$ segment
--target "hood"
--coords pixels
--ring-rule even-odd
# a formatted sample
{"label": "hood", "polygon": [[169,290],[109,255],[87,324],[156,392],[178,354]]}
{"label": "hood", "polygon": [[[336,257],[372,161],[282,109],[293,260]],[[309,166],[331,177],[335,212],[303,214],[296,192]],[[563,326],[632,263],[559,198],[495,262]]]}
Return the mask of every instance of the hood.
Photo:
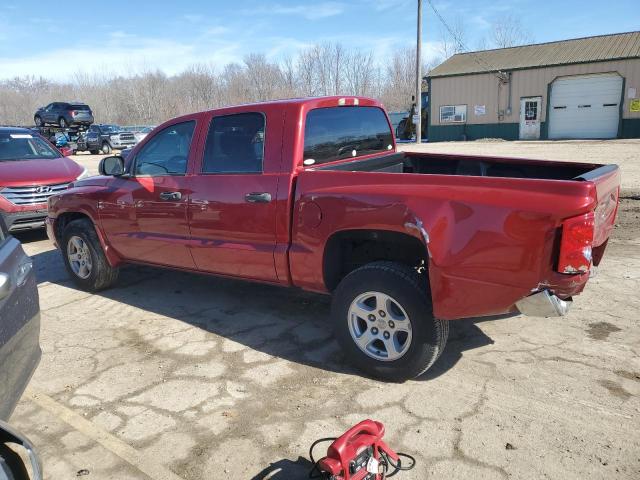
{"label": "hood", "polygon": [[83,167],[67,157],[52,159],[34,159],[15,161],[0,161],[0,187],[13,186],[22,186],[66,183],[75,180],[83,171]]}

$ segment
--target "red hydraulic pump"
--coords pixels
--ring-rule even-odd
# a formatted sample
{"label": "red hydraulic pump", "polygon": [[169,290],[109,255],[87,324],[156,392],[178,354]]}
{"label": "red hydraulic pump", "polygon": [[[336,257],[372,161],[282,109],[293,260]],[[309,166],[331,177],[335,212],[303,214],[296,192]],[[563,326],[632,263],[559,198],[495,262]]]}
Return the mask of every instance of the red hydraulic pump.
{"label": "red hydraulic pump", "polygon": [[[395,452],[382,440],[385,430],[383,423],[367,419],[352,427],[340,437],[323,438],[316,441],[311,446],[309,454],[311,461],[314,465],[309,478],[320,478],[328,480],[383,480],[403,470],[411,470],[415,465],[415,459],[409,455]],[[333,441],[327,450],[327,455],[316,462],[313,456],[313,449],[318,443]],[[401,457],[408,458],[412,463],[407,466],[401,466]]]}

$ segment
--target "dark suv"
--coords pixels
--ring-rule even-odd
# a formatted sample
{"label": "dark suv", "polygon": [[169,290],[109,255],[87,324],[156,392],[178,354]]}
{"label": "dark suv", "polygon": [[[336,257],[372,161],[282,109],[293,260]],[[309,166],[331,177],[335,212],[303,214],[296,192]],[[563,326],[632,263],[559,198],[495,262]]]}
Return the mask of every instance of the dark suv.
{"label": "dark suv", "polygon": [[85,137],[86,143],[86,148],[90,153],[95,154],[102,153],[107,154],[111,153],[113,149],[122,150],[134,146],[137,142],[133,133],[131,132],[122,131],[121,127],[114,125],[95,124],[90,126]]}
{"label": "dark suv", "polygon": [[46,125],[57,125],[64,128],[74,125],[91,125],[94,121],[93,115],[89,106],[83,103],[77,102],[72,103],[64,102],[54,102],[44,107],[42,107],[37,110],[34,116],[35,125],[39,127]]}

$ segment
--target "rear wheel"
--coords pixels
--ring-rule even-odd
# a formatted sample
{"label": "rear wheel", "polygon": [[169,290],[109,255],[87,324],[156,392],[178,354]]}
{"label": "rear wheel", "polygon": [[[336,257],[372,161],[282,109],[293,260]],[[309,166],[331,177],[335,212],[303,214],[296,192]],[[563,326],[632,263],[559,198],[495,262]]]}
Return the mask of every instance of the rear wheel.
{"label": "rear wheel", "polygon": [[117,279],[119,270],[110,266],[106,258],[94,227],[91,221],[87,219],[79,219],[69,223],[64,230],[60,246],[66,268],[72,279],[81,289],[92,292],[105,289],[114,284]]}
{"label": "rear wheel", "polygon": [[352,272],[344,278],[335,291],[332,304],[332,319],[336,336],[348,359],[359,368],[372,376],[391,381],[404,381],[418,376],[430,368],[442,352],[446,343],[448,332],[447,322],[434,318],[427,285],[423,278],[413,269],[401,264],[386,261],[368,264]]}
{"label": "rear wheel", "polygon": [[112,149],[109,143],[107,142],[103,142],[101,148],[101,152],[104,154],[110,154],[112,151]]}
{"label": "rear wheel", "polygon": [[68,124],[64,117],[60,117],[58,121],[58,123],[59,127],[63,128],[67,128],[68,126]]}

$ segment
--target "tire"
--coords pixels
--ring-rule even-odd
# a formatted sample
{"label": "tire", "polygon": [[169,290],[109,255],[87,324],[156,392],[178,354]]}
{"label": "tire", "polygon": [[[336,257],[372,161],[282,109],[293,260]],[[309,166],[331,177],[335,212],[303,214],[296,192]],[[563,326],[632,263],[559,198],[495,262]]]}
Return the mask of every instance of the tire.
{"label": "tire", "polygon": [[95,155],[96,155],[100,154],[100,150],[90,150],[90,154]]}
{"label": "tire", "polygon": [[[60,246],[64,264],[71,278],[80,289],[90,292],[95,292],[109,288],[115,283],[118,277],[119,269],[110,266],[105,256],[93,224],[89,219],[80,219],[70,222],[64,229]],[[72,263],[71,255],[75,259]]]}
{"label": "tire", "polygon": [[29,476],[21,457],[15,452],[4,445],[0,443],[0,480],[29,480]]}
{"label": "tire", "polygon": [[[372,377],[395,382],[402,382],[416,377],[427,371],[439,357],[447,341],[448,331],[448,322],[434,318],[428,286],[425,280],[413,268],[393,262],[381,261],[368,264],[353,271],[344,278],[335,290],[332,302],[332,321],[336,337],[349,361]],[[359,307],[360,312],[369,314],[367,319],[353,311]],[[367,344],[362,347],[356,342],[356,338],[362,338],[361,344]],[[387,305],[381,312],[379,302]],[[358,337],[358,330],[365,333]]]}
{"label": "tire", "polygon": [[112,148],[110,144],[107,142],[103,142],[101,148],[101,152],[104,154],[109,154],[112,152]]}
{"label": "tire", "polygon": [[41,117],[39,115],[35,115],[37,116],[34,116],[34,122],[37,127],[41,127],[45,125],[44,124]]}
{"label": "tire", "polygon": [[69,125],[64,117],[60,117],[58,121],[58,124],[60,128],[67,128]]}

